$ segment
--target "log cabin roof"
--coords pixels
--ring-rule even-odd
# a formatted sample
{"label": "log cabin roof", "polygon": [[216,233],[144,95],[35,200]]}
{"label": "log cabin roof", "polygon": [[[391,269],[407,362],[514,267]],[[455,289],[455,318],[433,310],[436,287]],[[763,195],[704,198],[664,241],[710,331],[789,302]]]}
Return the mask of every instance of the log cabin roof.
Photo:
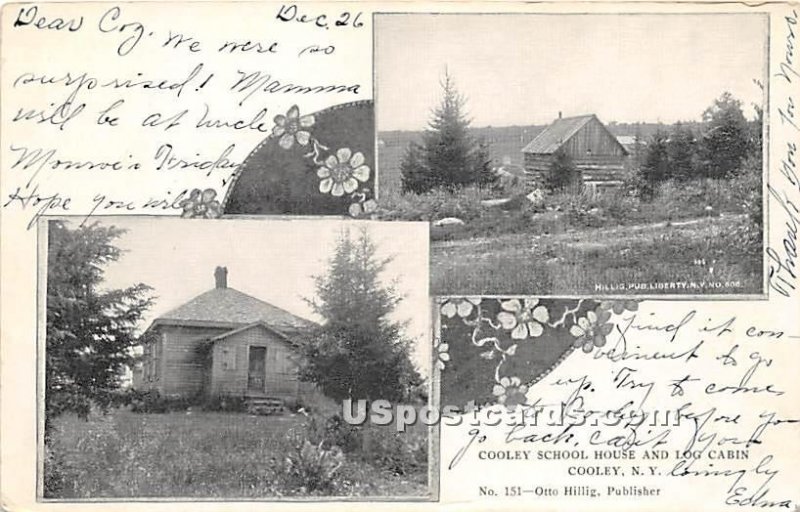
{"label": "log cabin roof", "polygon": [[560,117],[542,131],[526,146],[521,151],[527,154],[552,155],[560,149],[579,132],[590,123],[594,122],[600,129],[600,131],[605,133],[609,141],[620,149],[623,155],[628,155],[629,151],[608,129],[594,114],[584,115],[564,118]]}
{"label": "log cabin roof", "polygon": [[159,324],[184,325],[211,325],[223,327],[236,328],[261,323],[285,335],[291,335],[312,329],[316,324],[230,287],[217,287],[197,296],[188,302],[162,315],[154,321],[154,325]]}
{"label": "log cabin roof", "polygon": [[559,148],[582,128],[591,120],[596,116],[593,114],[579,116],[559,118],[541,132],[527,145],[522,150],[523,153],[545,154],[551,154],[556,152]]}

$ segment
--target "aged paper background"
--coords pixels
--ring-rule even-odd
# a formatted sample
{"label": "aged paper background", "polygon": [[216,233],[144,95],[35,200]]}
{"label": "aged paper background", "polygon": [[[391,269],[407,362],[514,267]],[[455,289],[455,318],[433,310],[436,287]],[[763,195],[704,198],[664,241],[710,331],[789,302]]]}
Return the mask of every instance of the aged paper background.
{"label": "aged paper background", "polygon": [[[720,398],[700,391],[687,398],[701,410],[717,407],[723,414],[743,416],[740,424],[713,427],[719,438],[751,435],[765,413],[785,422],[769,424],[747,462],[734,468],[751,468],[770,455],[769,469],[775,471],[766,499],[791,500],[790,510],[800,505],[797,486],[800,439],[798,398],[798,297],[795,260],[800,198],[796,167],[798,131],[794,108],[800,81],[796,36],[797,6],[773,3],[751,8],[737,4],[485,3],[297,3],[297,10],[308,14],[310,23],[280,22],[274,18],[283,4],[240,3],[100,3],[86,4],[38,4],[37,15],[65,20],[85,18],[80,31],[12,27],[23,5],[5,4],[0,23],[0,52],[2,64],[0,144],[1,314],[0,318],[2,375],[1,457],[2,507],[11,511],[56,508],[62,510],[240,510],[297,508],[289,504],[196,502],[47,504],[36,501],[37,409],[37,258],[36,219],[42,215],[179,214],[172,201],[186,189],[212,187],[222,192],[230,181],[229,169],[158,169],[157,149],[167,143],[186,161],[214,161],[233,145],[226,158],[240,163],[265,135],[273,117],[298,104],[305,113],[342,103],[373,98],[372,12],[758,12],[769,13],[768,180],[772,188],[768,206],[768,244],[784,267],[771,260],[774,281],[781,277],[785,296],[771,287],[768,301],[738,302],[647,301],[640,314],[654,325],[676,323],[695,310],[694,331],[683,331],[679,344],[704,339],[707,352],[689,367],[679,362],[658,365],[634,361],[629,365],[652,381],[668,382],[689,373],[701,378],[718,378],[721,384],[735,384],[757,356],[771,362],[760,366],[750,385],[780,389],[784,394],[741,392]],[[647,484],[661,487],[660,498],[561,499],[543,496],[504,497],[481,494],[481,486],[502,495],[506,487],[515,486],[622,485],[615,476],[580,478],[567,476],[568,462],[479,460],[478,450],[527,450],[519,441],[506,446],[504,428],[482,427],[489,435],[482,447],[474,446],[452,470],[447,468],[456,453],[470,441],[469,426],[442,427],[440,503],[325,504],[346,509],[577,509],[722,510],[739,507],[725,504],[731,477],[652,477]],[[86,85],[62,114],[85,102],[85,109],[63,123],[12,122],[19,109],[56,109],[76,87],[13,84],[24,73],[96,77],[98,82],[142,78],[173,83],[185,80],[197,70],[186,89],[103,88]],[[551,375],[551,379],[589,377],[606,391],[590,405],[599,409],[617,404],[612,363],[571,356]],[[60,159],[121,162],[119,169],[36,171],[13,166],[20,154],[11,147],[55,149]],[[358,86],[357,91],[298,95],[230,90],[244,73],[258,72],[288,84]],[[231,121],[254,119],[264,107],[263,129],[197,128],[201,116]],[[264,52],[218,51],[228,42],[260,41]],[[663,342],[663,336],[645,330],[628,335],[631,345]],[[316,27],[317,15],[336,20],[344,10],[352,14],[347,26]],[[721,324],[735,316],[733,331],[716,337],[698,329]],[[742,360],[734,369],[719,358],[738,344]],[[562,395],[543,379],[534,391],[557,401]],[[750,471],[746,485],[754,492],[769,474]],[[650,400],[670,403],[668,386]],[[166,128],[183,110],[179,125]],[[632,86],[647,88],[646,76]],[[329,56],[323,52],[331,44],[336,50]],[[359,26],[352,17],[360,11]]]}

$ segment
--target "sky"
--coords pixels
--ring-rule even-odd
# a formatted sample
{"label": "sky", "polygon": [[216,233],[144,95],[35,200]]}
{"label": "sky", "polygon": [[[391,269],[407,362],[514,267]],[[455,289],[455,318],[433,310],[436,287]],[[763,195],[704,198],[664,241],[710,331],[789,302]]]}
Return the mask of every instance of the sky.
{"label": "sky", "polygon": [[751,103],[763,104],[761,90],[753,79],[766,83],[766,17],[757,14],[671,15],[473,15],[391,14],[375,16],[376,107],[378,131],[423,129],[440,97],[440,80],[447,68],[461,93],[467,97],[467,109],[475,127],[545,124],[558,117],[559,110],[566,116],[594,113],[604,122],[665,122],[700,120],[703,111],[726,90],[745,103],[747,116],[752,117]]}
{"label": "sky", "polygon": [[386,283],[396,280],[397,291],[405,297],[396,309],[394,320],[410,322],[405,332],[416,341],[414,359],[423,374],[429,373],[431,339],[429,326],[430,308],[428,300],[428,229],[425,223],[385,222],[292,219],[248,220],[192,220],[176,218],[137,218],[115,217],[101,221],[128,230],[114,244],[125,252],[120,259],[106,267],[104,287],[108,289],[126,287],[141,282],[153,287],[157,299],[142,325],[143,329],[156,317],[215,287],[213,274],[216,266],[226,266],[228,270],[228,286],[308,319],[319,321],[303,298],[314,298],[315,289],[312,276],[325,273],[327,261],[343,228],[349,227],[354,236],[357,226],[367,226],[381,257],[394,256],[383,277]]}

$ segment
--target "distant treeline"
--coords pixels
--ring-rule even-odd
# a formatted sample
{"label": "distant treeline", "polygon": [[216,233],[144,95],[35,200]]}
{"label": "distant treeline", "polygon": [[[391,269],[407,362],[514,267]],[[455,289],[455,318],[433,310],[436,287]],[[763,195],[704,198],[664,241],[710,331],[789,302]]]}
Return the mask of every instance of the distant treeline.
{"label": "distant treeline", "polygon": [[[478,140],[482,140],[487,144],[493,164],[498,165],[504,163],[504,159],[513,164],[522,164],[522,155],[521,150],[539,134],[548,125],[525,125],[527,126],[483,127],[469,128],[469,135]],[[605,125],[616,136],[637,136],[645,143],[660,131],[670,132],[676,124],[654,123],[618,123],[613,121]],[[418,142],[422,140],[423,130],[414,131],[395,130],[379,132],[379,140],[387,147],[399,147],[404,149],[412,142]],[[702,126],[703,122],[684,122],[680,125],[697,132]]]}

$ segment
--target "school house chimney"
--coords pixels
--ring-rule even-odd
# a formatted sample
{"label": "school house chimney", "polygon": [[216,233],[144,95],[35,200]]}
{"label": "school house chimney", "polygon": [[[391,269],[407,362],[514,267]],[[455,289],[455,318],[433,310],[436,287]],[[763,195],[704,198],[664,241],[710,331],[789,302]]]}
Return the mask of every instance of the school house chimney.
{"label": "school house chimney", "polygon": [[215,281],[215,287],[218,289],[223,289],[227,288],[227,277],[228,271],[226,267],[217,266],[214,273]]}

